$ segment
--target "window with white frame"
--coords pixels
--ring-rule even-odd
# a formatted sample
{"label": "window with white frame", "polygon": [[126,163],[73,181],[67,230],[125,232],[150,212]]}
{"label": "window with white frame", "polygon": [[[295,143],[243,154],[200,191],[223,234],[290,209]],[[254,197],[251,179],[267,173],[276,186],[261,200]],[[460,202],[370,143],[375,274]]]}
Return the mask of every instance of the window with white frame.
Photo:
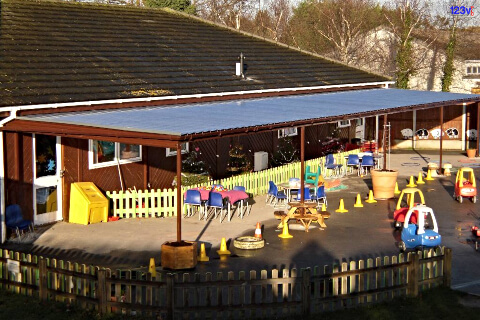
{"label": "window with white frame", "polygon": [[142,161],[142,149],[140,145],[128,144],[107,141],[93,140],[89,140],[89,168],[91,169],[104,167],[127,163]]}
{"label": "window with white frame", "polygon": [[[176,156],[177,152],[176,149],[172,148],[166,148],[166,155],[167,157],[172,156]],[[189,144],[188,142],[186,143],[182,143],[181,146],[181,153],[184,154],[188,153],[189,151]]]}
{"label": "window with white frame", "polygon": [[468,66],[466,71],[467,75],[473,75],[480,74],[480,65],[478,66]]}
{"label": "window with white frame", "polygon": [[340,128],[348,127],[352,124],[350,124],[350,120],[342,120],[337,122],[337,127]]}
{"label": "window with white frame", "polygon": [[289,127],[291,128],[280,129],[278,132],[278,138],[281,138],[290,136],[294,136],[298,135],[298,132],[297,127]]}

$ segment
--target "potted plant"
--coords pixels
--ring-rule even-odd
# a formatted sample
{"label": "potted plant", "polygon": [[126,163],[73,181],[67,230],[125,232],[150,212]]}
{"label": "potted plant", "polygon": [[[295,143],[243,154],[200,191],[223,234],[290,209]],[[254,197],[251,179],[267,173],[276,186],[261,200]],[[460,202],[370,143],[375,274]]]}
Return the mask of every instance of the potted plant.
{"label": "potted plant", "polygon": [[476,154],[476,149],[474,148],[470,148],[466,150],[467,154],[467,157],[470,158],[475,158]]}
{"label": "potted plant", "polygon": [[[389,135],[390,130],[386,128],[390,126],[390,125],[387,126],[385,120],[384,128],[384,132],[382,144],[383,154],[383,169],[372,169],[371,174],[372,184],[374,197],[381,200],[384,199],[389,199],[394,197],[395,187],[398,175],[398,170],[392,170],[387,167],[387,158],[386,133],[387,129]],[[388,145],[388,156],[390,149]],[[390,137],[388,137],[388,141],[390,141]]]}

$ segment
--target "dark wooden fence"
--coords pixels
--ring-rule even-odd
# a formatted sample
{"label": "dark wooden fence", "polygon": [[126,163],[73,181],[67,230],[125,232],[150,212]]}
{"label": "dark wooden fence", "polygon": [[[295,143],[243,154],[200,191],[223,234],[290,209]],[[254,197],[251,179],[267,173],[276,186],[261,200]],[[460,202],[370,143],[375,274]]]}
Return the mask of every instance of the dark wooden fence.
{"label": "dark wooden fence", "polygon": [[447,248],[439,248],[394,256],[347,262],[330,266],[301,269],[266,270],[245,272],[189,273],[170,273],[158,272],[156,279],[148,272],[125,270],[113,270],[44,258],[15,252],[0,251],[0,287],[21,294],[37,297],[42,300],[55,300],[79,305],[83,308],[96,310],[101,313],[113,313],[155,315],[163,319],[184,318],[240,318],[254,318],[293,315],[306,315],[319,312],[336,310],[389,300],[399,296],[417,296],[419,292],[439,285],[450,286],[452,250]]}

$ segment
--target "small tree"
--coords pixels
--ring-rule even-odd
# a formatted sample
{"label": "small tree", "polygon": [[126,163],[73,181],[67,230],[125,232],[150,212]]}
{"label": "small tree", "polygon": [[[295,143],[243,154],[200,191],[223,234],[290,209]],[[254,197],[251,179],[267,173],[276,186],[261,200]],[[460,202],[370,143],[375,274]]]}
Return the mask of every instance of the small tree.
{"label": "small tree", "polygon": [[227,164],[227,169],[232,175],[245,172],[248,172],[252,170],[252,166],[251,162],[247,157],[243,150],[243,146],[237,143],[230,147],[232,148],[229,151],[229,160]]}
{"label": "small tree", "polygon": [[279,143],[277,146],[277,150],[272,154],[271,158],[271,162],[272,166],[278,166],[293,162],[299,160],[298,154],[298,150],[291,137],[286,137],[279,139]]}

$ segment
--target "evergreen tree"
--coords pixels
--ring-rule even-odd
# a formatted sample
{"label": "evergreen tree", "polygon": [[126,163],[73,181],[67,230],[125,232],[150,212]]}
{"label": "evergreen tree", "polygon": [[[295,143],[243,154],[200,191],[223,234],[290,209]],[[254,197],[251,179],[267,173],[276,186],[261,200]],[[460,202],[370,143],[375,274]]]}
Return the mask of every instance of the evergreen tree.
{"label": "evergreen tree", "polygon": [[252,165],[248,158],[243,150],[243,146],[237,143],[233,145],[229,151],[229,160],[227,164],[227,170],[233,174],[231,175],[236,174],[244,172],[248,172],[252,170]]}

